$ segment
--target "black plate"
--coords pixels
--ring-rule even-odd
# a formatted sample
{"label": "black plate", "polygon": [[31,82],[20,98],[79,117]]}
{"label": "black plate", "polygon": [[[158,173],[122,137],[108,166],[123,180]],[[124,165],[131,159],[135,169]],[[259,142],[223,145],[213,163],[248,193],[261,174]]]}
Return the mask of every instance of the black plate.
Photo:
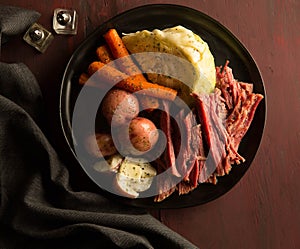
{"label": "black plate", "polygon": [[[257,66],[255,62],[247,50],[230,31],[215,20],[208,16],[196,10],[182,6],[163,4],[157,5],[148,5],[136,8],[125,12],[113,18],[96,29],[79,47],[74,53],[69,62],[66,68],[62,83],[60,101],[60,111],[62,128],[66,139],[75,157],[74,149],[71,130],[71,122],[73,105],[80,90],[78,83],[78,77],[87,67],[94,57],[96,47],[105,42],[101,36],[110,28],[115,28],[119,32],[133,32],[144,29],[151,30],[155,28],[161,29],[178,25],[184,26],[202,37],[208,43],[215,60],[217,66],[224,64],[227,59],[230,60],[230,66],[233,70],[234,76],[241,81],[254,83],[254,91],[265,96],[263,81]],[[251,126],[240,146],[239,151],[242,156],[246,159],[246,162],[238,166],[234,166],[230,174],[226,176],[218,178],[218,183],[216,186],[208,184],[202,184],[189,195],[181,196],[173,195],[161,203],[154,203],[152,198],[136,199],[132,200],[104,192],[114,199],[133,206],[152,208],[177,208],[188,207],[205,203],[214,200],[229,191],[243,176],[251,164],[259,147],[263,132],[265,123],[265,98],[258,106],[255,117]]]}

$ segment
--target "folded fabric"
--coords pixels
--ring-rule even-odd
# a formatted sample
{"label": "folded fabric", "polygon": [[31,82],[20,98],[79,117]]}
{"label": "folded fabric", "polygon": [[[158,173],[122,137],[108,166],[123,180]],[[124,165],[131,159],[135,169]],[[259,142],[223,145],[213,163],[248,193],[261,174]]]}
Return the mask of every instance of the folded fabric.
{"label": "folded fabric", "polygon": [[[116,203],[97,193],[85,191],[75,191],[70,184],[70,173],[67,166],[58,156],[55,150],[48,141],[44,133],[43,120],[44,112],[42,94],[34,76],[23,63],[10,64],[0,63],[0,248],[7,249],[14,248],[46,248],[74,249],[89,248],[194,248],[197,247],[164,225],[142,209],[131,207]],[[0,5],[0,23],[1,31],[8,30],[6,25],[10,19],[5,17],[4,7]],[[17,17],[19,10],[15,12],[10,10],[9,15],[15,14],[18,24],[26,26],[21,19]],[[14,35],[24,28],[16,28],[5,34]],[[36,12],[22,10],[22,14],[36,16]],[[28,18],[29,22],[36,18]]]}
{"label": "folded fabric", "polygon": [[0,3],[0,44],[5,42],[7,41],[9,37],[16,35],[21,34],[29,28],[31,24],[37,20],[40,16],[41,15],[37,12],[33,10],[29,10],[13,6],[9,6],[1,5]]}

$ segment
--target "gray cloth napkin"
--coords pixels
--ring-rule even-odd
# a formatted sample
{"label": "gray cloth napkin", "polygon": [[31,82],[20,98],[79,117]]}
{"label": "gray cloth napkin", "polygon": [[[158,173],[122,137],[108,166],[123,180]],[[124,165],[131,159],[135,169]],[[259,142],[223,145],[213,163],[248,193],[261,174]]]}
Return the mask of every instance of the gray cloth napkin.
{"label": "gray cloth napkin", "polygon": [[1,5],[0,3],[0,44],[6,42],[9,38],[10,37],[16,35],[21,34],[28,29],[31,24],[37,20],[40,16],[38,12],[31,10],[20,8],[13,6],[9,6]]}
{"label": "gray cloth napkin", "polygon": [[[58,248],[62,249],[125,248],[197,248],[181,236],[165,226],[142,209],[135,208],[116,203],[97,193],[73,190],[70,184],[70,175],[65,163],[58,156],[55,150],[48,141],[43,130],[43,100],[39,86],[34,76],[23,63],[8,64],[0,62],[0,245],[1,249],[19,248],[42,249]],[[39,15],[35,12],[0,5],[0,22],[1,32],[11,36],[23,31]],[[26,23],[22,17],[26,15]]]}

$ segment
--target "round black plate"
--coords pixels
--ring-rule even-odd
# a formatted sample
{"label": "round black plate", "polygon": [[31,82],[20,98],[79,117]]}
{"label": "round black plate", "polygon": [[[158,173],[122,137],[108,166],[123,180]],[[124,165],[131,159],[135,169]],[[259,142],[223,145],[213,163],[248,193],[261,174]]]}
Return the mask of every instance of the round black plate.
{"label": "round black plate", "polygon": [[[61,87],[60,106],[61,124],[67,141],[75,157],[77,156],[74,151],[71,128],[72,110],[78,94],[80,90],[78,83],[78,77],[87,67],[94,57],[95,50],[99,45],[104,43],[102,36],[109,28],[115,28],[119,33],[123,32],[127,33],[145,29],[151,30],[156,28],[161,29],[178,25],[184,26],[202,37],[208,43],[215,60],[216,66],[223,65],[227,59],[231,61],[229,65],[233,70],[234,76],[241,81],[254,83],[254,92],[259,93],[265,96],[263,81],[257,66],[255,62],[247,50],[230,31],[215,20],[204,14],[196,10],[182,6],[165,4],[147,5],[130,10],[118,15],[102,25],[98,28],[88,37],[83,42],[74,53],[69,62],[66,68]],[[229,191],[242,177],[250,166],[259,147],[262,136],[265,123],[265,98],[259,105],[251,126],[241,144],[239,150],[240,154],[246,159],[246,162],[238,166],[234,166],[230,174],[223,177],[218,177],[218,185],[201,184],[198,188],[188,195],[180,196],[174,194],[163,202],[159,203],[154,203],[153,198],[135,199],[134,200],[117,196],[107,193],[111,198],[133,206],[152,208],[178,208],[194,206],[208,202],[217,198]]]}

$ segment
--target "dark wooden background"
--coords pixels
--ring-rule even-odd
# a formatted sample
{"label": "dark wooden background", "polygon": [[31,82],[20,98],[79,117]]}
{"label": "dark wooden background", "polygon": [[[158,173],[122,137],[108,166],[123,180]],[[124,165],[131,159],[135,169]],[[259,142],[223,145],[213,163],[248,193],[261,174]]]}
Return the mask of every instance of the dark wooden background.
{"label": "dark wooden background", "polygon": [[258,249],[300,248],[300,200],[299,196],[300,188],[300,69],[299,65],[300,53],[300,1],[294,0],[250,0],[246,1],[232,0],[179,0],[175,1],[109,0],[85,0],[77,1],[63,0],[59,1],[41,0],[0,0],[0,3],[35,9],[41,13],[39,23],[51,30],[53,10],[58,7],[73,8],[79,12],[79,28],[77,36],[56,36],[53,42],[44,55],[40,54],[23,42],[20,38],[16,38],[2,47],[1,61],[10,62],[23,62],[28,65],[39,81],[45,99],[49,124],[49,138],[56,148],[63,148],[63,138],[59,127],[58,103],[61,80],[66,64],[72,53],[83,39],[100,24],[117,14],[134,7],[152,3],[171,3],[183,5],[199,10],[211,16],[231,30],[248,49],[258,64],[264,80],[267,94],[267,117],[266,126],[261,146],[253,163],[249,170],[239,183],[225,195],[218,199],[207,204],[191,208],[168,210],[152,211],[152,214],[168,226],[201,248],[224,248],[228,249],[237,248]]}

